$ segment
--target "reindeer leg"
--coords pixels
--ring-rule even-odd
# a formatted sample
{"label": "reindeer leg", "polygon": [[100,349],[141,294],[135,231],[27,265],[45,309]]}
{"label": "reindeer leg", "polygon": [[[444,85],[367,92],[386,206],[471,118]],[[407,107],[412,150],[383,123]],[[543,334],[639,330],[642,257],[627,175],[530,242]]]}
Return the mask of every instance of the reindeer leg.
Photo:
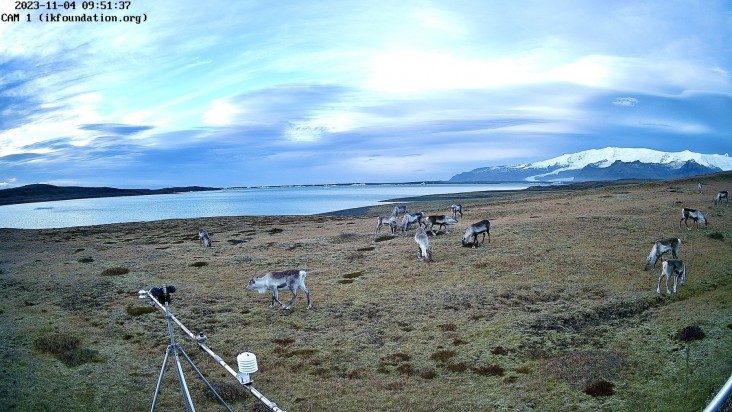
{"label": "reindeer leg", "polygon": [[662,278],[664,277],[664,273],[662,273],[659,277],[658,282],[657,293],[660,297],[661,293],[661,288],[660,290],[661,282]]}
{"label": "reindeer leg", "polygon": [[270,303],[270,308],[273,308],[274,306],[274,304],[277,299],[276,294],[277,296],[277,292],[276,289],[271,289],[273,294],[272,296],[271,305]]}
{"label": "reindeer leg", "polygon": [[307,305],[307,309],[311,309],[312,308],[310,294],[308,289],[303,283],[300,287],[300,289],[302,289],[306,295]]}
{"label": "reindeer leg", "polygon": [[271,290],[273,290],[273,300],[271,306],[272,308],[274,305],[274,303],[275,301],[281,305],[281,307],[284,307],[284,304],[279,300],[279,296],[277,287],[275,287]]}
{"label": "reindeer leg", "polygon": [[283,309],[287,309],[287,310],[291,309],[292,306],[297,296],[297,288],[294,288],[290,287],[290,289],[292,293],[292,297],[290,301],[287,306],[284,306]]}

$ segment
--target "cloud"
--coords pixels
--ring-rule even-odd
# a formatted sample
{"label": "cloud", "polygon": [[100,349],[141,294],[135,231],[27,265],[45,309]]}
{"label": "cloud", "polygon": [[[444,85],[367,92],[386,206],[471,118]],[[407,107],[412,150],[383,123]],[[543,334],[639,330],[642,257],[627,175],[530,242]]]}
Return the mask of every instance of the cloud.
{"label": "cloud", "polygon": [[639,103],[638,99],[631,97],[619,97],[614,99],[612,103],[615,105],[619,106],[632,107]]}
{"label": "cloud", "polygon": [[[670,144],[710,152],[729,152],[732,56],[728,51],[730,4],[714,0],[701,7],[645,1],[621,1],[610,4],[573,1],[572,8],[531,0],[518,5],[489,2],[457,2],[432,5],[406,3],[341,2],[208,3],[205,7],[193,1],[163,0],[133,4],[130,13],[147,13],[151,18],[142,25],[60,25],[0,25],[0,173],[17,177],[15,184],[40,181],[138,182],[151,185],[218,185],[333,182],[342,179],[355,181],[445,179],[458,172],[482,166],[533,161],[590,148],[643,141],[650,148],[671,150]],[[0,7],[12,11],[11,2]]]}
{"label": "cloud", "polygon": [[100,124],[83,124],[78,126],[79,129],[84,130],[96,131],[121,136],[128,136],[137,134],[149,130],[153,129],[153,126],[128,125],[115,123],[106,123]]}

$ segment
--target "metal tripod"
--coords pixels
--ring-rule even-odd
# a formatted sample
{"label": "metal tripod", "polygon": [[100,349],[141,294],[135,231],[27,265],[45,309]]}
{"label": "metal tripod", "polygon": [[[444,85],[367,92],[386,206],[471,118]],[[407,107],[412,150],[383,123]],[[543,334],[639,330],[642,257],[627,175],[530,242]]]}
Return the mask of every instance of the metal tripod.
{"label": "metal tripod", "polygon": [[188,356],[183,349],[175,340],[172,323],[172,316],[169,309],[169,304],[166,300],[165,305],[165,310],[168,330],[170,338],[170,343],[167,347],[162,366],[154,394],[151,408],[151,412],[154,412],[156,407],[158,398],[170,355],[172,354],[175,362],[175,367],[179,382],[180,389],[185,405],[186,412],[195,412],[195,408],[192,401],[185,379],[180,361],[179,354],[183,356],[200,378],[206,385],[216,398],[229,412],[234,412],[219,395]]}

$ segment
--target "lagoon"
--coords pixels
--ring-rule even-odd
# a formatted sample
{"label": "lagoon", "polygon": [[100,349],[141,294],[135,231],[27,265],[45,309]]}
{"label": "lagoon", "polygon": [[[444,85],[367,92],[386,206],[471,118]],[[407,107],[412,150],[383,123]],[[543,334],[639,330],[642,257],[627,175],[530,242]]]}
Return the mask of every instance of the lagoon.
{"label": "lagoon", "polygon": [[271,187],[226,189],[211,191],[174,194],[81,199],[0,206],[0,228],[39,229],[58,228],[119,223],[222,216],[305,215],[319,214],[348,209],[376,205],[389,199],[438,194],[484,191],[521,190],[530,187],[529,183],[496,183],[492,184],[393,184]]}

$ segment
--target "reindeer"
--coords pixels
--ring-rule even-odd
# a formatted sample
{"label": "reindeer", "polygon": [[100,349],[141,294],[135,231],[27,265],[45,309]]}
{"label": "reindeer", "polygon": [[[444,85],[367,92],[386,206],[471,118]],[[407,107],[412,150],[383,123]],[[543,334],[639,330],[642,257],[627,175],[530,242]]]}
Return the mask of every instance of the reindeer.
{"label": "reindeer", "polygon": [[469,226],[466,230],[463,237],[462,241],[462,245],[465,246],[471,244],[474,249],[478,244],[477,237],[479,234],[483,234],[481,245],[484,241],[487,233],[489,241],[490,244],[490,224],[489,220],[483,220]]}
{"label": "reindeer", "polygon": [[449,225],[453,225],[459,223],[456,219],[452,217],[444,215],[431,215],[426,218],[425,228],[430,227],[426,230],[431,231],[432,235],[436,235],[435,231],[432,229],[435,224],[439,225],[438,231],[439,230],[444,228],[446,234],[449,234]]}
{"label": "reindeer", "polygon": [[721,205],[722,198],[723,199],[725,199],[727,206],[728,204],[728,191],[724,190],[726,191],[721,191],[716,194],[714,201],[715,205]]}
{"label": "reindeer", "polygon": [[432,261],[432,250],[429,245],[429,241],[428,236],[424,228],[419,227],[416,231],[414,238],[415,242],[418,244],[419,250],[418,255],[420,259],[426,259],[427,263]]}
{"label": "reindeer", "polygon": [[407,206],[405,205],[401,205],[399,206],[395,206],[393,209],[392,214],[395,218],[402,214],[402,215],[407,213]]}
{"label": "reindeer", "polygon": [[203,229],[199,229],[198,233],[200,244],[203,245],[207,247],[211,247],[211,240],[209,235],[208,232]]}
{"label": "reindeer", "polygon": [[679,228],[681,228],[681,222],[684,222],[688,230],[692,230],[687,223],[688,219],[692,219],[698,230],[698,224],[700,220],[705,226],[708,225],[708,221],[705,215],[701,211],[694,209],[687,208],[683,207],[682,210],[682,217],[679,223]]}
{"label": "reindeer", "polygon": [[700,194],[702,194],[703,190],[703,183],[699,182],[698,181],[697,187],[699,195]]}
{"label": "reindeer", "polygon": [[678,259],[670,259],[663,262],[661,274],[658,281],[657,293],[660,297],[661,293],[661,281],[664,276],[666,277],[666,294],[671,296],[671,292],[669,288],[669,281],[672,276],[674,279],[673,293],[676,293],[679,285],[679,277],[682,286],[686,281],[686,270],[683,261]]}
{"label": "reindeer", "polygon": [[463,209],[462,205],[458,204],[454,204],[452,205],[451,206],[451,210],[453,214],[453,218],[457,219],[457,214],[459,213],[460,215],[461,220],[463,216]]}
{"label": "reindeer", "polygon": [[378,236],[380,230],[383,225],[388,224],[391,229],[391,234],[395,234],[397,230],[397,223],[395,214],[390,216],[378,217],[377,219],[377,223],[375,236]]}
{"label": "reindeer", "polygon": [[423,222],[424,216],[424,212],[416,212],[412,214],[408,213],[405,213],[401,224],[402,232],[405,237],[410,225],[416,222],[420,227],[425,223]]}
{"label": "reindeer", "polygon": [[662,255],[671,252],[673,259],[678,259],[678,254],[682,241],[678,238],[671,238],[667,239],[661,240],[655,242],[648,256],[644,267],[644,271],[649,270],[652,266],[654,269],[658,259],[662,257]]}
{"label": "reindeer", "polygon": [[[291,309],[292,305],[297,297],[298,289],[302,289],[305,292],[307,300],[307,309],[312,309],[311,300],[309,291],[305,284],[305,279],[308,273],[303,270],[292,269],[290,270],[269,272],[261,277],[251,279],[245,289],[249,291],[257,290],[260,293],[264,293],[269,289],[273,294],[270,307],[274,307],[275,301],[280,304],[282,309]],[[289,289],[292,293],[292,298],[288,304],[284,305],[279,299],[278,289]]]}

